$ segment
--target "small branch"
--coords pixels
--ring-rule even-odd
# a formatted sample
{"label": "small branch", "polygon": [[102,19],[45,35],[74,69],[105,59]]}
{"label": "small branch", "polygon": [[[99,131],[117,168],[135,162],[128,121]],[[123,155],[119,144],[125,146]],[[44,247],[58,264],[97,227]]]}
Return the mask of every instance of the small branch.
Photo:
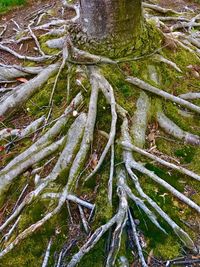
{"label": "small branch", "polygon": [[42,50],[39,42],[36,36],[33,31],[32,32],[31,25],[32,23],[28,25],[28,29],[30,33],[30,34],[34,40],[38,50],[40,54],[44,57],[46,56],[44,52]]}
{"label": "small branch", "polygon": [[7,52],[19,59],[22,60],[26,60],[36,62],[43,62],[48,60],[51,59],[55,58],[55,56],[49,56],[47,55],[38,57],[26,56],[20,54],[16,52],[8,47],[4,46],[5,45],[0,44],[0,50]]}
{"label": "small branch", "polygon": [[171,9],[169,9],[163,8],[157,5],[150,4],[143,2],[142,5],[144,8],[148,8],[159,12],[164,14],[168,13],[179,14],[181,14]]}
{"label": "small branch", "polygon": [[90,230],[87,220],[86,220],[84,212],[81,206],[79,204],[78,206],[80,215],[83,226],[86,233],[89,234]]}
{"label": "small branch", "polygon": [[128,215],[132,230],[133,235],[135,242],[135,243],[137,247],[138,253],[141,261],[142,267],[148,267],[148,265],[146,263],[142,250],[138,236],[138,235],[134,221],[131,214],[130,209],[128,209]]}
{"label": "small branch", "polygon": [[50,251],[52,243],[52,238],[51,238],[48,244],[44,259],[42,265],[42,267],[47,267],[48,266],[48,262],[50,254]]}
{"label": "small branch", "polygon": [[182,73],[181,69],[173,62],[169,60],[158,54],[157,54],[153,56],[153,59],[157,60],[156,61],[165,63],[170,66],[172,67],[177,71],[181,73]]}
{"label": "small branch", "polygon": [[112,202],[113,188],[113,183],[114,167],[114,144],[112,144],[111,149],[111,153],[110,168],[110,172],[108,184],[108,199],[111,206],[112,206]]}

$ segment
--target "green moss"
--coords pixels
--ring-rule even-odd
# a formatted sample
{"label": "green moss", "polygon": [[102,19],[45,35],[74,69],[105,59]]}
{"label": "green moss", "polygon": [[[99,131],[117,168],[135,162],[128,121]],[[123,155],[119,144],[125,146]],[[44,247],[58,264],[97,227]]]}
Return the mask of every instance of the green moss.
{"label": "green moss", "polygon": [[78,266],[81,267],[94,267],[95,264],[95,267],[103,267],[105,262],[106,255],[105,254],[105,247],[107,236],[106,234],[96,245],[91,251],[90,253],[85,255],[81,262]]}
{"label": "green moss", "polygon": [[24,5],[26,2],[26,0],[1,0],[0,5],[0,13],[2,13],[6,12],[12,8],[20,5]]}
{"label": "green moss", "polygon": [[48,55],[55,55],[59,53],[60,51],[59,49],[51,48],[48,47],[46,43],[49,40],[56,39],[56,36],[47,35],[43,35],[39,37],[39,40],[41,48],[44,53]]}
{"label": "green moss", "polygon": [[163,259],[172,259],[180,255],[180,247],[179,243],[178,243],[171,237],[167,237],[161,241],[163,242],[161,243],[155,248],[154,252],[154,256],[157,256],[162,258]]}
{"label": "green moss", "polygon": [[[109,174],[108,172],[101,174],[101,182],[99,185],[97,193],[97,197],[95,201],[96,205],[96,213],[95,220],[93,226],[95,229],[101,225],[102,224],[106,223],[112,216],[112,209],[108,201],[107,200],[108,192],[107,185]],[[102,209],[102,203],[104,203],[104,207]]]}

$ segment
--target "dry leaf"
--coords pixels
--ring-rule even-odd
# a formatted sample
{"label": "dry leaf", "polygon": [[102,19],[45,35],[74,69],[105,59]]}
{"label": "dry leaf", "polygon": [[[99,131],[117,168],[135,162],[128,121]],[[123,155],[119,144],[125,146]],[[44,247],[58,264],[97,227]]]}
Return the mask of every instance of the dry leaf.
{"label": "dry leaf", "polygon": [[25,78],[21,77],[20,78],[16,78],[16,80],[22,83],[25,83],[29,81]]}
{"label": "dry leaf", "polygon": [[147,260],[147,265],[149,266],[151,263],[151,261],[153,257],[153,249],[152,249],[149,254]]}
{"label": "dry leaf", "polygon": [[5,146],[0,146],[0,152],[5,150]]}
{"label": "dry leaf", "polygon": [[98,161],[98,157],[97,153],[93,153],[91,156],[91,160],[90,165],[92,169],[95,169],[96,165],[97,167]]}

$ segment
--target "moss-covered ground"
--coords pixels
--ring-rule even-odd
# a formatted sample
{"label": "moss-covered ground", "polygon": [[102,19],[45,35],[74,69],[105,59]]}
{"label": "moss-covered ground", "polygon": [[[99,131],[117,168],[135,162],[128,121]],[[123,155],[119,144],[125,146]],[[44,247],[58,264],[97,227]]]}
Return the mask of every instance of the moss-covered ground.
{"label": "moss-covered ground", "polygon": [[[164,48],[160,54],[174,62],[181,68],[182,74],[165,64],[157,62],[150,57],[135,61],[119,64],[119,66],[102,66],[102,71],[114,88],[116,101],[128,111],[131,119],[136,107],[136,102],[140,92],[138,88],[132,86],[124,81],[125,74],[138,77],[155,86],[158,85],[150,78],[150,69],[156,70],[160,88],[174,95],[178,95],[190,91],[196,92],[196,88],[200,88],[200,81],[194,77],[187,67],[192,64],[198,64],[197,58],[189,52],[179,47],[176,51]],[[15,250],[0,261],[0,266],[31,267],[41,265],[47,245],[52,236],[53,242],[49,266],[53,266],[54,258],[65,244],[69,246],[76,236],[76,231],[74,234],[69,232],[70,223],[67,208],[63,207],[60,213],[38,231],[22,242]],[[134,215],[140,222],[138,228],[144,236],[146,245],[145,249],[147,254],[153,249],[154,257],[165,260],[174,258],[183,254],[184,248],[167,224],[159,218],[163,227],[167,230],[168,235],[164,234],[157,229],[137,206],[130,202]],[[184,223],[194,223],[198,221],[197,214],[177,200],[169,193],[146,177],[138,174],[144,191],[161,206],[165,212],[197,241],[198,233],[190,228]],[[92,230],[105,223],[116,211],[118,203],[118,197],[114,196],[114,207],[110,207],[107,200],[107,182],[109,175],[109,154],[99,173],[94,180],[77,189],[77,195],[89,196],[96,205],[96,213],[92,225]],[[158,150],[172,158],[179,160],[182,165],[195,172],[200,174],[200,148],[184,144],[164,134],[161,130],[155,141]],[[183,175],[165,168],[138,155],[133,155],[148,168],[182,192],[189,195],[196,203],[200,204],[200,184]],[[162,101],[162,107],[166,115],[184,130],[200,135],[200,122],[198,114],[188,113],[179,107],[167,101]],[[24,113],[33,119],[48,114],[48,104],[55,77],[52,77],[41,91],[29,100],[19,115]],[[43,217],[56,203],[43,200],[36,200],[32,205],[27,207],[24,211],[18,227],[14,233],[12,240],[20,231]],[[109,132],[111,119],[109,106],[100,93],[98,108],[98,113],[95,136],[94,148],[102,150],[105,140],[101,139],[98,129]],[[89,254],[85,256],[79,267],[103,267],[105,261],[107,240],[110,233],[107,233]],[[67,72],[63,71],[61,75],[55,92],[53,106],[53,119],[62,114],[69,101],[66,100],[67,86],[66,80]],[[4,201],[9,203],[6,216],[12,208],[26,182],[28,182],[30,191],[33,186],[33,176],[21,176],[11,188]],[[120,266],[119,261],[120,256],[126,256],[130,262],[134,262],[134,257],[132,253],[132,244],[124,231],[119,255],[116,266]],[[90,87],[86,82],[87,93],[76,82],[76,74],[72,71],[70,82],[70,100],[78,91],[82,90],[85,97],[85,104],[89,103]],[[3,164],[30,145],[31,139],[26,139],[16,145],[9,157],[3,157]],[[149,94],[152,103],[149,118],[149,125],[155,122],[155,115],[159,100],[153,95]],[[78,250],[85,239],[85,234],[77,240],[67,256]],[[57,191],[67,178],[67,174],[65,172],[52,187]],[[1,0],[0,11],[10,4],[23,4],[25,1],[7,1]],[[122,164],[121,148],[117,146],[115,164]],[[45,44],[46,37],[41,37],[42,47],[47,53]],[[117,126],[117,138],[120,138],[120,119]],[[77,209],[73,207],[74,215],[77,221]],[[62,130],[66,132],[71,122]],[[8,125],[12,128],[12,118]],[[134,192],[134,186],[129,182],[130,186]],[[145,148],[149,148],[148,139]],[[200,104],[198,99],[195,104]]]}
{"label": "moss-covered ground", "polygon": [[23,5],[28,1],[24,0],[1,0],[0,3],[0,14],[3,13],[7,12],[9,10],[14,7],[21,5]]}

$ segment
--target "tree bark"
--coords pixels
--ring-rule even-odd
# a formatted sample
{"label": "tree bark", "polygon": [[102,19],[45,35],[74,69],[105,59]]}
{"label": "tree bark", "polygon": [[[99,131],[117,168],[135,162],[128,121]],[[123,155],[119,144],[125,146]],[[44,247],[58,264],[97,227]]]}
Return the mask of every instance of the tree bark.
{"label": "tree bark", "polygon": [[105,43],[105,50],[109,50],[110,54],[115,54],[118,50],[122,51],[135,49],[135,47],[138,37],[142,37],[141,36],[143,21],[141,0],[80,0],[81,12],[81,22],[84,31],[90,39],[94,40],[98,43],[101,43],[101,48]]}

